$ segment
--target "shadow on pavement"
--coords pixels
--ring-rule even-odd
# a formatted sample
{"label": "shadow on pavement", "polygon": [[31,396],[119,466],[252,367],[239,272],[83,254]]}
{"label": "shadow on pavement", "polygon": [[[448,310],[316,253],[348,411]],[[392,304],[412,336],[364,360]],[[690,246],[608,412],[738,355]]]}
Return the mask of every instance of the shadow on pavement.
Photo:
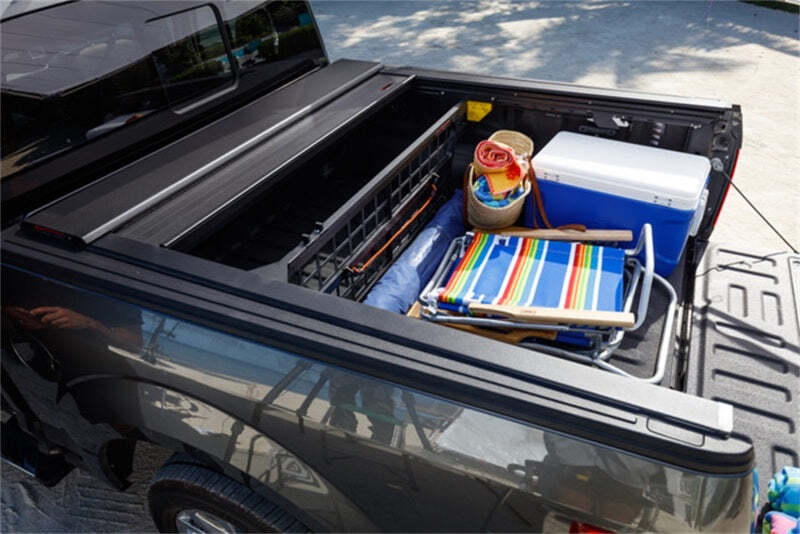
{"label": "shadow on pavement", "polygon": [[401,2],[315,2],[314,7],[331,56],[381,60],[386,64],[423,66],[431,68],[453,69],[574,82],[591,71],[611,71],[615,78],[612,83],[629,84],[632,78],[652,72],[719,71],[736,69],[751,58],[725,59],[708,56],[714,49],[756,44],[790,55],[799,55],[796,18],[791,14],[736,2],[685,2],[611,3],[540,2],[525,4],[519,3],[482,1],[437,3]]}

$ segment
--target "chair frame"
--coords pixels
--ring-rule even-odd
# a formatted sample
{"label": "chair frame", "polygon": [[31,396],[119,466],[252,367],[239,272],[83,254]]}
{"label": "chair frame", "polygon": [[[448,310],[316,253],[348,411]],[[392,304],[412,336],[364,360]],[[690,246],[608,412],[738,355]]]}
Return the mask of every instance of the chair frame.
{"label": "chair frame", "polygon": [[[611,372],[652,383],[660,383],[664,377],[677,304],[677,294],[669,282],[654,271],[654,254],[651,224],[645,224],[640,231],[636,245],[624,251],[626,259],[624,296],[622,312],[591,312],[595,314],[605,314],[609,320],[597,322],[594,326],[585,324],[587,311],[554,309],[558,313],[548,314],[542,308],[535,308],[536,314],[515,313],[518,307],[503,315],[512,317],[480,317],[453,314],[438,307],[438,299],[446,283],[445,278],[453,266],[463,255],[474,236],[472,232],[455,239],[450,245],[441,263],[419,297],[422,307],[421,318],[437,323],[509,330],[572,332],[585,334],[591,343],[588,349],[568,349],[547,345],[534,340],[519,343],[524,346],[598,367]],[[663,286],[670,297],[656,361],[656,369],[653,375],[645,378],[634,377],[608,361],[622,342],[625,332],[634,331],[641,327],[647,316],[650,297],[654,281]],[[482,306],[469,306],[477,310],[503,312],[502,307]],[[639,297],[634,320],[630,320],[631,310],[638,289]],[[644,265],[636,258],[643,250],[645,257]],[[502,235],[514,236],[513,232],[501,231]]]}

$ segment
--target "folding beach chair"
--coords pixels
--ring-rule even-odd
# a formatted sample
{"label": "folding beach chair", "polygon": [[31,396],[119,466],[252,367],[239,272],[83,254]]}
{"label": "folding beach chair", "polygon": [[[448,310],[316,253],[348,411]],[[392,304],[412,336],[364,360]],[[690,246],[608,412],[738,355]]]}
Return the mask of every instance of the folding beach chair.
{"label": "folding beach chair", "polygon": [[[647,223],[642,229],[635,248],[625,249],[588,243],[538,239],[518,236],[473,232],[454,240],[433,277],[420,296],[422,306],[421,317],[430,321],[513,332],[516,339],[523,339],[525,330],[532,334],[523,342],[540,350],[591,364],[619,374],[630,375],[607,361],[622,341],[625,332],[638,329],[645,321],[653,280],[662,284],[671,296],[658,354],[655,374],[645,380],[658,383],[663,377],[677,299],[675,291],[667,281],[654,272],[654,257],[651,226]],[[631,312],[637,291],[639,296],[636,314]],[[547,337],[555,340],[551,343],[542,342]],[[644,265],[636,258],[643,254]]]}

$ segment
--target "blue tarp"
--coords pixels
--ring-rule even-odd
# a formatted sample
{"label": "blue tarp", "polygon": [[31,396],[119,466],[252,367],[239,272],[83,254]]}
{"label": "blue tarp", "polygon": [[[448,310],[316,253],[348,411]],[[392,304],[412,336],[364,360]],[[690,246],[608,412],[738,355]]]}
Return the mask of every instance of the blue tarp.
{"label": "blue tarp", "polygon": [[442,259],[451,241],[464,233],[464,224],[462,211],[463,195],[462,190],[457,190],[453,196],[443,205],[429,223],[371,290],[364,302],[369,305],[402,314],[406,313],[418,296],[425,284],[429,281]]}

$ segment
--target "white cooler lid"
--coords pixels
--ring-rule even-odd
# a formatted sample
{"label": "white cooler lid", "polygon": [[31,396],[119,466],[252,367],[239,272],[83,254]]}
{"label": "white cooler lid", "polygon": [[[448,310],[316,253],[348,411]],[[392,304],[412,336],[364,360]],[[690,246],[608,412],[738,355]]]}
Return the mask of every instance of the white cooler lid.
{"label": "white cooler lid", "polygon": [[710,163],[707,157],[562,131],[557,134],[533,159],[533,166],[538,179],[559,182],[574,186],[666,206],[682,210],[693,210],[697,207],[710,170]]}

